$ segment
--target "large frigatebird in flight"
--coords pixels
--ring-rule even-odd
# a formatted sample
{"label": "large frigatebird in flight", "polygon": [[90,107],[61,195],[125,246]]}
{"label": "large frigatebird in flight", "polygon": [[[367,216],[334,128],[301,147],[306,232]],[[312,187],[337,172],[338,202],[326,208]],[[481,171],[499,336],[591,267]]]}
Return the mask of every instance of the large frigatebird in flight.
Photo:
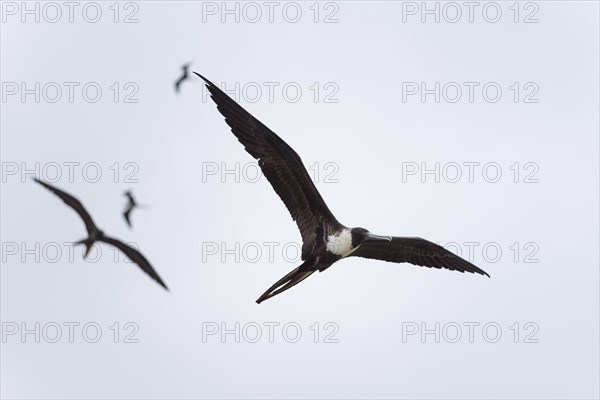
{"label": "large frigatebird in flight", "polygon": [[398,237],[376,235],[363,228],[349,228],[338,222],[329,209],[315,186],[297,153],[276,134],[249,113],[215,85],[198,73],[193,72],[204,80],[213,100],[234,134],[250,155],[257,159],[263,173],[287,208],[300,231],[303,241],[301,258],[303,263],[274,284],[256,302],[260,303],[296,285],[318,270],[323,271],[342,258],[353,256],[399,263],[406,263],[433,268],[442,268],[463,272],[477,273],[490,277],[485,271],[438,245],[419,237]]}
{"label": "large frigatebird in flight", "polygon": [[167,287],[160,277],[147,260],[139,251],[121,241],[108,236],[96,226],[91,217],[80,201],[69,194],[51,185],[36,178],[33,179],[60,198],[66,204],[78,213],[84,222],[87,230],[88,237],[75,243],[77,245],[85,245],[85,251],[84,258],[87,258],[93,244],[97,241],[106,243],[114,246],[123,252],[130,260],[136,264],[153,279],[168,291]]}

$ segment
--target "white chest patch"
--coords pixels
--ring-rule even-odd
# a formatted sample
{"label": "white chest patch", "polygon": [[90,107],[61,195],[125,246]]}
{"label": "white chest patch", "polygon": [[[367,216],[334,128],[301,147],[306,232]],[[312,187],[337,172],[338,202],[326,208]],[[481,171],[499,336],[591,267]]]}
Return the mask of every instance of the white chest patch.
{"label": "white chest patch", "polygon": [[352,239],[350,229],[345,229],[335,235],[329,235],[327,241],[326,248],[329,252],[342,257],[346,257],[357,249],[352,247]]}

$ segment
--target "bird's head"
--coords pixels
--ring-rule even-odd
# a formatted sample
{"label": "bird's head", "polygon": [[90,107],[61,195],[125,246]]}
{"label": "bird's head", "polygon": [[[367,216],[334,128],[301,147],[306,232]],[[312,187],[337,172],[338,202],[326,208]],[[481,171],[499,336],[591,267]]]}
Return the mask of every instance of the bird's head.
{"label": "bird's head", "polygon": [[374,241],[378,240],[381,241],[390,241],[392,240],[391,236],[386,236],[376,235],[371,233],[366,229],[357,227],[352,229],[351,228],[352,247],[355,248],[365,241]]}

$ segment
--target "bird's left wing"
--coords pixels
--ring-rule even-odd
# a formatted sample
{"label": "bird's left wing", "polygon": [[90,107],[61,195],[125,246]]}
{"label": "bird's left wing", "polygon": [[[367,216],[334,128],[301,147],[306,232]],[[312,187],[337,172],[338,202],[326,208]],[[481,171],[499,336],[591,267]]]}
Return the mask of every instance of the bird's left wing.
{"label": "bird's left wing", "polygon": [[144,256],[137,250],[130,246],[118,240],[110,237],[104,236],[98,240],[114,246],[123,252],[132,262],[136,263],[139,267],[164,288],[168,291],[168,289],[166,285]]}
{"label": "bird's left wing", "polygon": [[361,244],[358,249],[350,254],[353,256],[398,263],[406,262],[411,264],[433,268],[442,268],[464,272],[476,273],[489,276],[486,272],[469,262],[451,252],[436,244],[421,238],[415,237],[392,237],[392,241],[366,241]]}
{"label": "bird's left wing", "polygon": [[79,200],[67,193],[47,183],[36,178],[34,178],[35,181],[59,197],[66,204],[76,211],[81,218],[84,222],[88,235],[91,235],[96,227],[90,215]]}

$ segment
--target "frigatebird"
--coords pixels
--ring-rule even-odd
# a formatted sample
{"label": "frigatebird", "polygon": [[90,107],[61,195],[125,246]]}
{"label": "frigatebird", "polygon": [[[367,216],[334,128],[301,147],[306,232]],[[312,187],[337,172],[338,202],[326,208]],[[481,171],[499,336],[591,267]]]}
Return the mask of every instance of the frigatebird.
{"label": "frigatebird", "polygon": [[438,245],[419,237],[398,237],[376,235],[363,228],[349,228],[338,222],[331,212],[311,179],[298,154],[282,139],[223,92],[220,88],[198,73],[193,72],[204,80],[213,100],[233,133],[249,154],[256,159],[263,173],[287,208],[300,231],[303,242],[301,256],[303,263],[274,284],[256,301],[258,303],[277,295],[299,283],[318,270],[322,272],[341,259],[349,256],[353,256],[399,263],[406,263],[438,269],[443,268],[454,271],[476,273],[489,276],[485,271]]}
{"label": "frigatebird", "polygon": [[51,185],[36,178],[33,179],[60,198],[67,205],[77,212],[84,222],[87,230],[88,237],[75,243],[77,245],[85,245],[84,259],[87,257],[93,245],[96,241],[103,242],[112,245],[122,251],[130,260],[136,264],[153,279],[168,291],[167,287],[160,277],[147,260],[139,251],[119,240],[108,236],[96,226],[87,210],[83,206],[79,200],[67,193]]}
{"label": "frigatebird", "polygon": [[124,194],[128,199],[128,202],[125,210],[123,213],[123,215],[129,228],[131,228],[132,227],[130,219],[130,215],[133,209],[137,207],[137,204],[131,192],[132,191],[127,190]]}
{"label": "frigatebird", "polygon": [[189,74],[188,70],[191,63],[187,63],[182,66],[182,75],[175,83],[175,89],[178,94],[180,91],[180,85],[181,85],[183,81],[187,80],[189,78]]}

